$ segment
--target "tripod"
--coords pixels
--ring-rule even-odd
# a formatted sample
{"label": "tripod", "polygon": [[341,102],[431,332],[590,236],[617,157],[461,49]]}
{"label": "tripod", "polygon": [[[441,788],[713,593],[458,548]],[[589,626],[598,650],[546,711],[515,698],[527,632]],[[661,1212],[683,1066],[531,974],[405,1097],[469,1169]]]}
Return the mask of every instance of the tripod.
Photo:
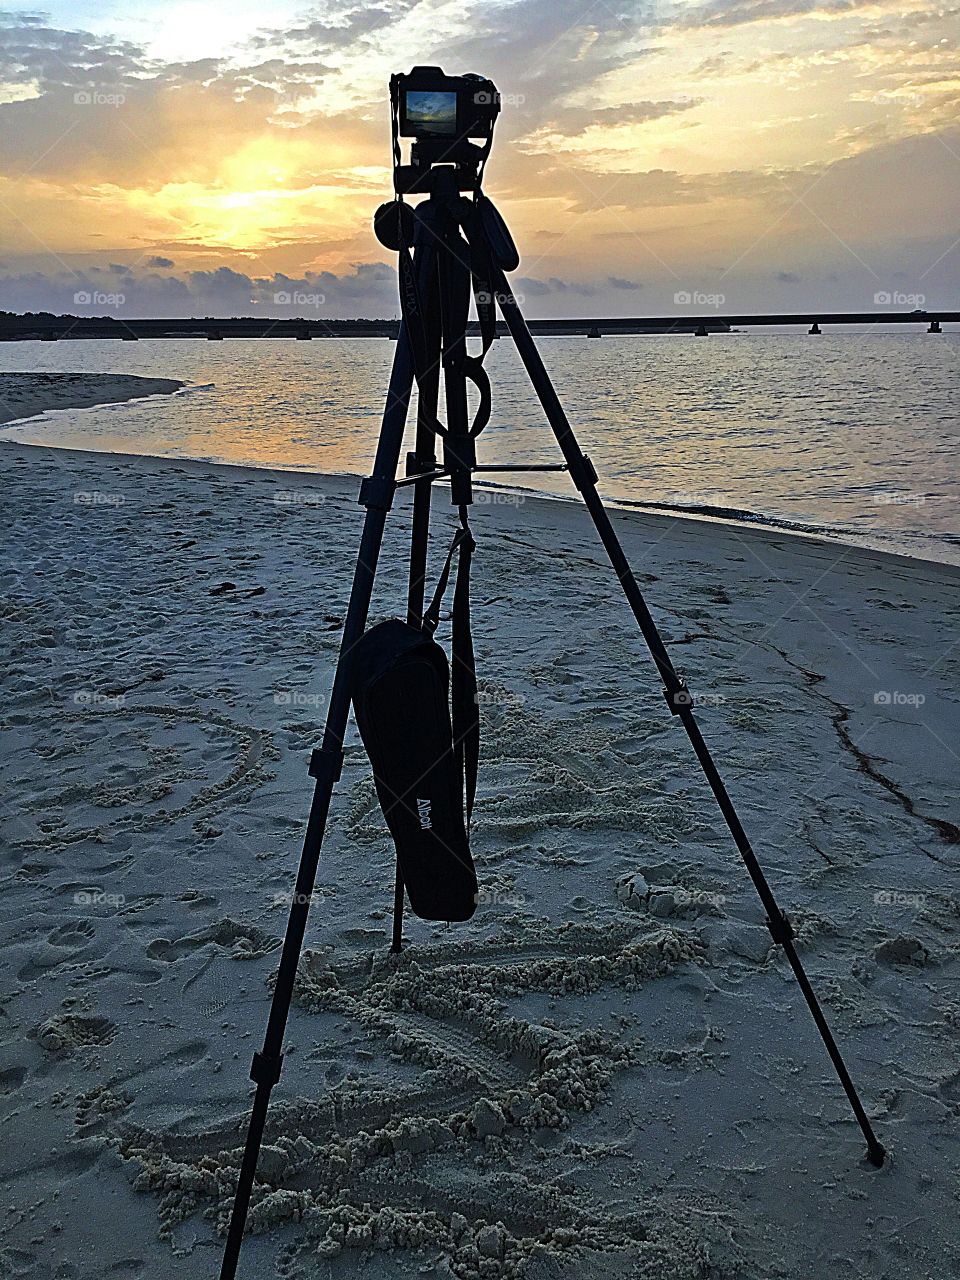
{"label": "tripod", "polygon": [[[597,491],[597,475],[588,457],[581,451],[484,228],[489,226],[469,211],[477,205],[461,196],[453,168],[432,169],[429,198],[412,210],[413,250],[406,275],[400,262],[404,320],[398,340],[372,474],[362,482],[359,499],[366,513],[321,746],[312,753],[309,769],[315,788],[262,1051],[255,1053],[250,1073],[256,1090],[220,1277],[229,1280],[235,1276],[271,1091],[281,1075],[283,1040],[332,793],[340,774],[350,702],[352,650],[364,632],[387,515],[398,487],[414,486],[407,619],[413,626],[422,623],[431,489],[434,482],[449,476],[452,500],[464,517],[472,498],[470,477],[477,471],[568,470],[592,520],[657,668],[667,705],[684,728],[764,908],[767,927],[788,960],[867,1143],[867,1160],[879,1168],[886,1153],[877,1139],[794,946],[794,932],[770,888],[695,719],[693,696],[673,665]],[[483,263],[491,289],[558,443],[564,462],[548,467],[477,466],[474,445],[489,400],[484,398],[473,428],[468,427],[467,377],[477,374],[476,361],[465,354],[471,271],[477,286],[477,263]],[[396,479],[412,386],[418,384],[418,411],[415,451],[408,456],[405,477]],[[404,885],[397,865],[392,951],[401,950]],[[436,423],[441,366],[444,374],[446,428]],[[443,465],[434,456],[438,431],[443,434]]]}

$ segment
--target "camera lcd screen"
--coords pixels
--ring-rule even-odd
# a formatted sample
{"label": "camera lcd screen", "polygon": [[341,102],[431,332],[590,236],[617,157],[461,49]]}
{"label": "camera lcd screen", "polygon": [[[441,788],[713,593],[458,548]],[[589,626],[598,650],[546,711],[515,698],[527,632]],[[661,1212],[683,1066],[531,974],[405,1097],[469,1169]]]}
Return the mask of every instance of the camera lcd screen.
{"label": "camera lcd screen", "polygon": [[407,90],[405,96],[405,112],[407,125],[415,130],[420,136],[455,136],[457,129],[457,92]]}

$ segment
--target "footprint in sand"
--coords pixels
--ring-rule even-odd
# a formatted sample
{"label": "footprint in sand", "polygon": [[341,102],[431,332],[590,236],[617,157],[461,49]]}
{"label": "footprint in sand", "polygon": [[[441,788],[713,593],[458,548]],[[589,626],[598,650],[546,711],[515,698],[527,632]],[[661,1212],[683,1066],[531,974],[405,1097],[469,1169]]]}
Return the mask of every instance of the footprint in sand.
{"label": "footprint in sand", "polygon": [[92,923],[86,919],[74,922],[69,922],[54,929],[48,936],[47,941],[51,946],[73,950],[81,949],[94,936],[96,931]]}
{"label": "footprint in sand", "polygon": [[18,970],[17,977],[20,982],[29,982],[78,958],[95,937],[96,929],[90,920],[68,921],[53,929],[39,945],[29,960]]}
{"label": "footprint in sand", "polygon": [[0,1272],[3,1276],[16,1277],[35,1275],[36,1255],[21,1249],[9,1247],[0,1248]]}
{"label": "footprint in sand", "polygon": [[240,923],[227,918],[206,928],[173,940],[162,938],[156,939],[147,946],[147,956],[170,964],[212,942],[224,948],[230,948],[234,958],[252,958],[266,954],[279,944],[279,940],[254,926]]}
{"label": "footprint in sand", "polygon": [[131,1105],[132,1097],[122,1090],[116,1092],[105,1085],[99,1085],[88,1091],[77,1096],[75,1121],[78,1131],[88,1131],[98,1127],[125,1111]]}
{"label": "footprint in sand", "polygon": [[878,961],[894,965],[905,965],[921,967],[930,961],[930,953],[920,940],[916,938],[900,935],[893,938],[889,938],[878,944],[874,949],[874,956]]}
{"label": "footprint in sand", "polygon": [[117,1026],[111,1020],[101,1017],[71,1014],[56,1015],[42,1023],[34,1031],[34,1037],[46,1051],[56,1054],[65,1054],[86,1046],[104,1046],[110,1044],[117,1034]]}
{"label": "footprint in sand", "polygon": [[24,1068],[18,1065],[0,1068],[0,1095],[14,1092],[20,1088],[26,1077],[26,1072]]}

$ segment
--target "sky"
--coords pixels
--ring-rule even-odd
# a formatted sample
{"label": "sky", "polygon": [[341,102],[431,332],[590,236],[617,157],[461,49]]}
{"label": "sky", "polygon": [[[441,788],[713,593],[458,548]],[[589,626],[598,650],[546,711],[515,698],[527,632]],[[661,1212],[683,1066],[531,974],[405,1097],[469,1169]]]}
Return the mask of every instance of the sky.
{"label": "sky", "polygon": [[513,288],[529,317],[946,308],[960,301],[960,6],[919,0],[658,0],[646,3],[582,0],[330,0],[324,3],[182,0],[59,0],[36,10],[0,3],[0,309],[147,316],[305,315],[315,318],[398,315],[395,263],[372,235],[372,212],[391,195],[388,79],[418,63],[491,76],[504,102],[484,185],[510,224],[522,256]]}

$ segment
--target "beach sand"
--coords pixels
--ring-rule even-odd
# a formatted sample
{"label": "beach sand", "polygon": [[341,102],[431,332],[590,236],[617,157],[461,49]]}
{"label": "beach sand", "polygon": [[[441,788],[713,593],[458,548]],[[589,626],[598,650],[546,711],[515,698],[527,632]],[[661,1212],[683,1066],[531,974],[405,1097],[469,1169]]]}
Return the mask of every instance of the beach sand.
{"label": "beach sand", "polygon": [[169,394],[181,388],[185,383],[176,380],[117,374],[17,373],[0,372],[0,424],[37,415],[50,410],[91,407],[101,404],[127,401],[158,394]]}
{"label": "beach sand", "polygon": [[[754,529],[621,512],[612,517],[674,656],[700,702],[699,721],[779,900],[794,921],[802,955],[890,1160],[876,1172],[787,964],[771,946],[758,901],[583,511],[575,504],[489,493],[476,503],[475,622],[484,727],[473,841],[484,901],[468,926],[436,926],[407,917],[404,955],[387,955],[394,864],[366,759],[352,728],[324,851],[240,1275],[298,1277],[475,1276],[898,1280],[959,1274],[956,1181],[960,1157],[957,623],[957,570]],[[249,1060],[260,1044],[310,797],[307,757],[319,739],[362,518],[354,480],[7,445],[2,447],[8,681],[4,709],[2,1168],[9,1210],[0,1235],[0,1273],[40,1280],[215,1276],[250,1102]],[[390,515],[372,620],[402,611],[409,492]],[[438,493],[434,566],[446,547],[452,513]]]}

